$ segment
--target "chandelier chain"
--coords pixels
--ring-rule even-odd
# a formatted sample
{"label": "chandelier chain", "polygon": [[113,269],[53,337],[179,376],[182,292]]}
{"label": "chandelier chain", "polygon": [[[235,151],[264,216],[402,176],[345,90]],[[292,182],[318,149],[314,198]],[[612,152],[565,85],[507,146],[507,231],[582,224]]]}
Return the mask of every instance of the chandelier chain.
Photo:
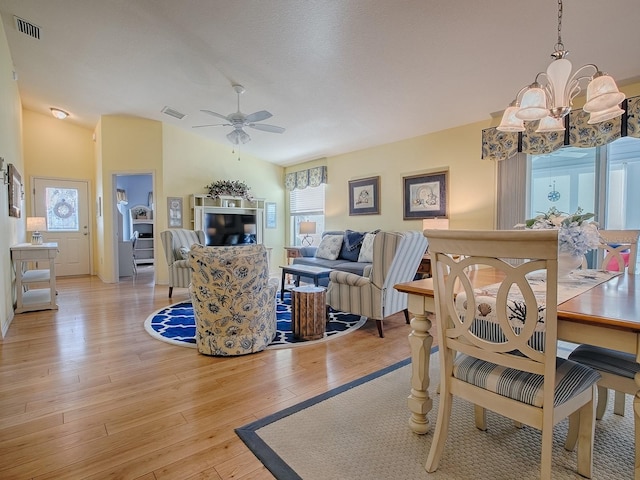
{"label": "chandelier chain", "polygon": [[558,22],[557,31],[558,35],[557,39],[557,43],[555,47],[555,51],[558,52],[564,50],[564,46],[563,44],[561,35],[562,23],[563,7],[562,0],[558,0]]}

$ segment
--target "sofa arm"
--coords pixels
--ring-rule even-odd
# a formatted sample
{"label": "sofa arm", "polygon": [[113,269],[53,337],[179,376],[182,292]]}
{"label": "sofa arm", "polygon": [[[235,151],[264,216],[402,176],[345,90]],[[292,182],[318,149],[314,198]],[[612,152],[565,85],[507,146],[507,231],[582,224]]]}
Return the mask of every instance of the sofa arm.
{"label": "sofa arm", "polygon": [[300,254],[304,257],[315,257],[316,252],[318,247],[316,246],[307,246],[305,247],[300,247],[299,250]]}

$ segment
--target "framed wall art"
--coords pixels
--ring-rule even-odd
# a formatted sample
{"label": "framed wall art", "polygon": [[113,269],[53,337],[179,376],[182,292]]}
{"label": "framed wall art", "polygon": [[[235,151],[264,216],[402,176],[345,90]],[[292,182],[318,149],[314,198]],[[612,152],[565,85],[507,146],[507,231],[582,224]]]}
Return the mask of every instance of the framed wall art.
{"label": "framed wall art", "polygon": [[183,210],[183,199],[180,197],[167,197],[168,211],[168,228],[182,228],[183,224],[182,214]]}
{"label": "framed wall art", "polygon": [[349,181],[349,215],[357,215],[380,214],[380,202],[379,193],[380,177],[378,176],[353,181]]}
{"label": "framed wall art", "polygon": [[404,186],[403,190],[404,220],[431,218],[436,217],[448,217],[448,202],[447,198],[448,190],[448,171],[440,172],[403,177]]}
{"label": "framed wall art", "polygon": [[8,181],[9,185],[8,192],[8,197],[9,216],[20,218],[21,214],[22,188],[21,176],[13,164],[8,164]]}
{"label": "framed wall art", "polygon": [[276,209],[276,202],[265,202],[265,227],[268,229],[275,229],[277,224]]}

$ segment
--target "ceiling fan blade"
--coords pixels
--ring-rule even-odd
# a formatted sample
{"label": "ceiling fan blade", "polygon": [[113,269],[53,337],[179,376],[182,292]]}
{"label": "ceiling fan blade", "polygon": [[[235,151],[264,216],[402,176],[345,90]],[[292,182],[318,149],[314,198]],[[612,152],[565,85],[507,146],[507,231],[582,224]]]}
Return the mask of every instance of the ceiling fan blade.
{"label": "ceiling fan blade", "polygon": [[196,125],[191,127],[193,128],[197,128],[215,126],[231,126],[233,125],[226,123],[227,124],[222,124],[210,124]]}
{"label": "ceiling fan blade", "polygon": [[230,120],[225,116],[220,114],[209,110],[201,110],[201,112],[217,117],[218,117],[225,120]]}
{"label": "ceiling fan blade", "polygon": [[283,133],[285,130],[285,128],[277,126],[265,124],[248,124],[248,126],[255,129],[272,133]]}
{"label": "ceiling fan blade", "polygon": [[265,110],[263,110],[247,115],[244,121],[250,123],[262,121],[272,117],[271,113]]}

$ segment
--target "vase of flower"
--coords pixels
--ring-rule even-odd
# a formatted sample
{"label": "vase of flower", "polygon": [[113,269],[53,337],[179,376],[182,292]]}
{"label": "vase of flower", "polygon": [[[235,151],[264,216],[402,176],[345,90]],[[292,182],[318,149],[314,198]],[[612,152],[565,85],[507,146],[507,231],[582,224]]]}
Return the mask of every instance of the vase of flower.
{"label": "vase of flower", "polygon": [[516,225],[515,228],[541,229],[558,229],[558,278],[566,278],[571,271],[579,267],[583,260],[585,253],[592,249],[597,248],[600,242],[597,222],[588,221],[594,217],[594,213],[586,213],[580,208],[573,214],[562,213],[553,206],[548,212],[539,215],[534,218],[527,220],[525,224]]}
{"label": "vase of flower", "polygon": [[579,268],[582,262],[583,257],[566,252],[560,251],[558,254],[558,278],[560,279],[567,278],[573,270]]}

